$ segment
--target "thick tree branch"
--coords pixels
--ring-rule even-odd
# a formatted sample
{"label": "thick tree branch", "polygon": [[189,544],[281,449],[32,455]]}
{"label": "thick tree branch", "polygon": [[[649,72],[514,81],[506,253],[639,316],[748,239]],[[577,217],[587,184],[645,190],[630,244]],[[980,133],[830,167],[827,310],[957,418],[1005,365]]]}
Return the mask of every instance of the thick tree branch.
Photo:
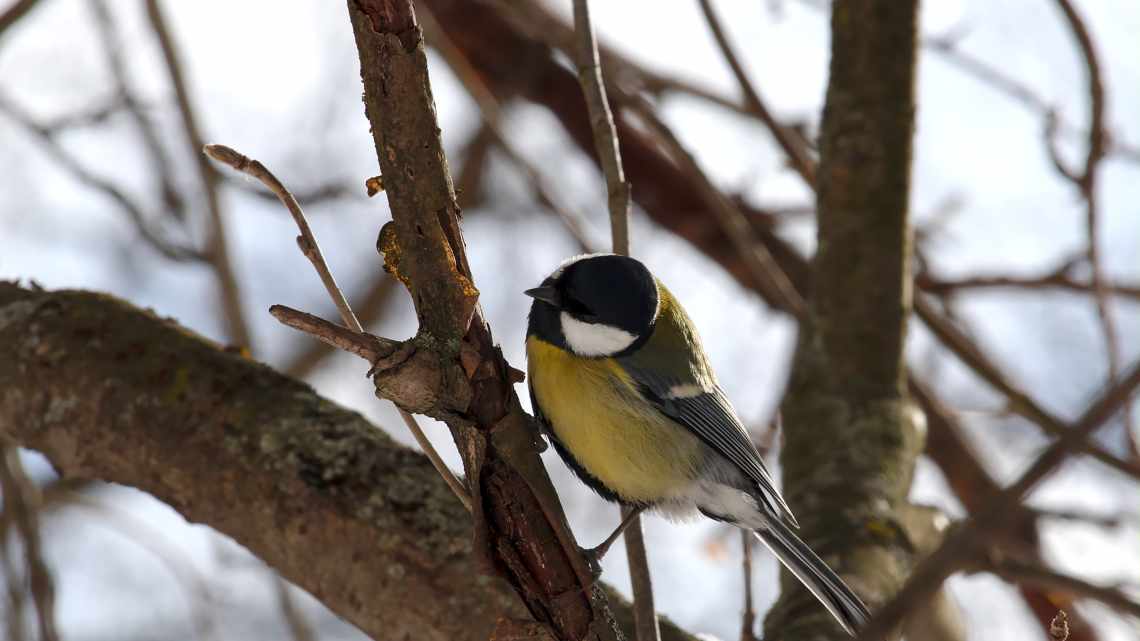
{"label": "thick tree branch", "polygon": [[[461,453],[474,508],[476,551],[487,566],[506,577],[531,612],[558,640],[613,639],[619,634],[607,607],[604,591],[591,586],[594,579],[569,529],[554,490],[538,456],[537,437],[514,392],[510,367],[506,364],[481,313],[459,225],[459,211],[443,150],[427,69],[423,40],[410,0],[348,0],[348,6],[359,54],[365,105],[393,219],[381,232],[378,244],[385,257],[385,268],[409,287],[420,325],[407,362],[372,370],[379,394],[394,400],[406,411],[425,413],[446,422]],[[405,380],[402,368],[432,362],[439,373],[419,407],[404,406],[397,397]]]}
{"label": "thick tree branch", "polygon": [[[524,616],[524,610],[505,582],[480,574],[472,557],[471,520],[423,455],[398,445],[361,417],[319,397],[309,387],[200,338],[178,325],[99,293],[35,291],[0,282],[0,437],[43,452],[64,477],[100,479],[140,488],[172,506],[190,521],[204,523],[230,536],[373,638],[486,641],[498,618]],[[672,641],[691,638],[663,620],[663,638]],[[619,621],[630,616],[628,604],[614,602]]]}
{"label": "thick tree branch", "polygon": [[[904,347],[911,296],[910,283],[911,241],[908,220],[916,60],[917,0],[872,0],[832,5],[832,54],[820,142],[820,164],[816,175],[818,194],[818,251],[813,264],[813,293],[801,325],[789,388],[782,407],[786,445],[781,456],[788,502],[799,515],[802,536],[833,564],[871,604],[881,602],[904,582],[914,553],[907,533],[908,495],[916,457],[924,445],[921,418],[907,398]],[[780,597],[765,619],[765,640],[844,638],[844,634],[814,602],[812,596],[785,573]]]}

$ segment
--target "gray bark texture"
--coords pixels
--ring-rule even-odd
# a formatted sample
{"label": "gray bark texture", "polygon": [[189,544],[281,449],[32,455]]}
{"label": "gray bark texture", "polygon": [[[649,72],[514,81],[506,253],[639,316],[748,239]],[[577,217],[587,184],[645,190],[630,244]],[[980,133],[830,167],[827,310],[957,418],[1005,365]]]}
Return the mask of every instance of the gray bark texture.
{"label": "gray bark texture", "polygon": [[[789,388],[782,407],[786,442],[782,457],[787,500],[799,518],[804,539],[838,570],[872,607],[886,600],[904,582],[916,548],[907,531],[907,496],[917,455],[923,450],[923,420],[907,398],[903,353],[911,296],[909,269],[911,247],[908,212],[913,127],[917,1],[871,0],[864,2],[839,1],[832,4],[832,58],[822,126],[818,178],[818,251],[812,266],[812,294],[807,317],[802,321]],[[781,596],[765,620],[766,640],[841,639],[846,636],[787,573],[783,574]]]}
{"label": "gray bark texture", "polygon": [[[48,292],[0,282],[0,441],[41,451],[66,478],[103,480],[138,488],[169,504],[190,521],[205,524],[229,536],[373,638],[487,641],[500,618],[524,618],[527,611],[505,580],[479,572],[472,553],[472,521],[423,455],[398,445],[362,417],[318,396],[311,388],[200,337],[175,323],[106,295],[73,291]],[[629,605],[610,595],[617,620],[630,630]],[[678,641],[692,638],[663,620],[663,639]]]}

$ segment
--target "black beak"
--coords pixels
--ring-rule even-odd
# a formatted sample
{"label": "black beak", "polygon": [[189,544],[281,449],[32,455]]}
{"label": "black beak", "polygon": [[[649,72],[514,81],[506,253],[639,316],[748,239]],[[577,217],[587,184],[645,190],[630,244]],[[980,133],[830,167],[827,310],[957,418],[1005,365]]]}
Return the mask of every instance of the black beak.
{"label": "black beak", "polygon": [[555,307],[559,307],[560,302],[560,298],[557,288],[550,286],[541,286],[536,288],[528,289],[524,293],[528,296],[547,303]]}

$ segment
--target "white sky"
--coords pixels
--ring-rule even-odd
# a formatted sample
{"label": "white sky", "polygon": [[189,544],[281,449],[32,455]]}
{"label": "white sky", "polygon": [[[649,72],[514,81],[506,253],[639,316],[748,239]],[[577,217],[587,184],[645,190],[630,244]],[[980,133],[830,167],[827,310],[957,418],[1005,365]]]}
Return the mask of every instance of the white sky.
{"label": "white sky", "polygon": [[[377,171],[363,112],[352,34],[342,4],[295,0],[276,3],[271,23],[261,2],[164,2],[182,51],[206,135],[263,160],[297,191],[331,178],[356,185]],[[1083,208],[1072,189],[1058,180],[1042,147],[1042,123],[1035,115],[931,53],[921,56],[913,202],[919,224],[949,198],[963,202],[929,250],[933,267],[945,277],[1002,271],[1033,276],[1084,245]],[[0,278],[33,278],[46,286],[108,290],[216,337],[221,333],[209,275],[199,268],[173,265],[139,246],[132,228],[110,202],[61,173],[24,131],[0,114],[0,229],[4,230]],[[687,305],[728,393],[748,422],[764,421],[779,398],[794,337],[793,328],[681,242],[639,217],[634,224],[635,250]],[[53,517],[47,553],[60,572],[60,624],[67,639],[114,639],[122,630],[160,625],[171,634],[188,633],[185,592],[153,556],[79,512]],[[1073,417],[1104,382],[1106,361],[1091,302],[1065,295],[1012,296],[1001,292],[964,298],[958,310],[983,344],[1025,389],[1062,416]],[[1041,1],[926,1],[921,20],[924,35],[961,34],[960,48],[1028,84],[1076,125],[1086,119],[1083,67],[1054,3]],[[0,93],[45,120],[81,109],[107,95],[108,75],[85,1],[44,0],[43,7],[0,41]],[[515,209],[509,236],[499,215],[469,210],[464,227],[482,304],[510,361],[521,368],[526,303],[519,292],[537,281],[575,247],[527,198],[519,183],[497,164],[491,179],[492,203]],[[818,119],[828,64],[826,16],[807,2],[716,2],[753,78],[780,117]],[[305,343],[263,313],[278,302],[333,316],[316,278],[294,249],[292,224],[278,207],[227,189],[228,224],[260,358],[278,364]],[[688,629],[736,638],[741,600],[738,538],[707,522],[678,525],[651,517],[645,524],[660,609]],[[1054,526],[1044,532],[1050,559],[1060,568],[1100,582],[1140,581],[1135,488],[1091,463],[1069,464],[1034,496],[1037,503],[1131,514],[1128,525],[1106,533],[1078,526]],[[734,82],[691,0],[594,2],[594,20],[604,40],[643,63],[733,96]],[[804,202],[807,192],[785,168],[763,128],[693,100],[675,99],[665,104],[665,114],[717,182],[758,202]],[[208,585],[228,638],[276,637],[279,623],[233,629],[249,610],[275,603],[266,573],[234,545],[140,494],[123,490],[118,504],[156,528]],[[1000,401],[916,326],[911,337],[911,359],[944,396],[972,410],[964,420],[1000,479],[1014,476],[1044,443],[1026,423],[992,416]],[[1135,55],[1140,9],[1134,0],[1084,0],[1079,3],[1099,46],[1108,88],[1110,129],[1134,146],[1140,141],[1140,57]],[[595,170],[572,150],[550,116],[533,107],[509,113],[514,140],[543,170],[567,205],[590,214],[592,238],[605,242],[604,197]],[[373,242],[387,205],[359,197],[315,208],[310,220],[345,291],[359,290],[379,267]],[[1140,164],[1109,158],[1101,174],[1103,254],[1112,279],[1140,283]],[[70,131],[62,140],[87,165],[155,207],[146,161],[127,118],[118,115],[104,128]],[[965,609],[972,639],[1038,639],[1039,632],[1007,585],[991,577],[956,577],[950,587]],[[164,76],[139,3],[111,0],[127,44],[132,83],[171,132],[177,130]],[[312,380],[318,390],[390,427],[400,425],[388,407],[379,407],[357,361],[339,356]],[[473,105],[434,55],[433,80],[443,134],[455,170],[459,150],[476,123]],[[601,540],[618,515],[578,485],[553,456],[546,458],[582,542]],[[921,461],[913,495],[961,515],[933,465]],[[1140,355],[1140,305],[1118,301],[1115,306],[1126,363]],[[377,333],[401,338],[415,332],[409,302],[399,295]],[[775,561],[761,552],[755,581],[763,609],[774,599]],[[1105,641],[1137,638],[1138,627],[1089,608],[1102,623]],[[624,551],[617,545],[605,563],[606,579],[626,590]],[[432,438],[454,466],[459,464],[444,429],[434,429]],[[814,230],[800,223],[787,234],[810,249]],[[1064,139],[1066,158],[1079,159],[1082,140]],[[188,157],[178,157],[184,184],[193,186]],[[1119,426],[1104,438],[1118,448]]]}

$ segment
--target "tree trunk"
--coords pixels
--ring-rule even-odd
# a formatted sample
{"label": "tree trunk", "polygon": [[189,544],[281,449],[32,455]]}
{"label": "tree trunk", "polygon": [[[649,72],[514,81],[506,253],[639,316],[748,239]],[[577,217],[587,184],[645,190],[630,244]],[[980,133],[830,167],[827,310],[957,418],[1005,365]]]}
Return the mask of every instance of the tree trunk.
{"label": "tree trunk", "polygon": [[[802,526],[801,534],[871,605],[884,601],[903,581],[911,562],[912,548],[904,527],[907,497],[916,458],[923,445],[922,415],[907,400],[903,352],[911,297],[908,204],[915,105],[914,94],[917,1],[871,0],[833,3],[831,68],[822,126],[818,192],[818,251],[813,264],[813,297],[801,326],[789,388],[782,407],[786,441],[782,457],[786,496]],[[764,622],[767,641],[798,639],[841,639],[846,637],[809,593],[785,572],[781,596]]]}

